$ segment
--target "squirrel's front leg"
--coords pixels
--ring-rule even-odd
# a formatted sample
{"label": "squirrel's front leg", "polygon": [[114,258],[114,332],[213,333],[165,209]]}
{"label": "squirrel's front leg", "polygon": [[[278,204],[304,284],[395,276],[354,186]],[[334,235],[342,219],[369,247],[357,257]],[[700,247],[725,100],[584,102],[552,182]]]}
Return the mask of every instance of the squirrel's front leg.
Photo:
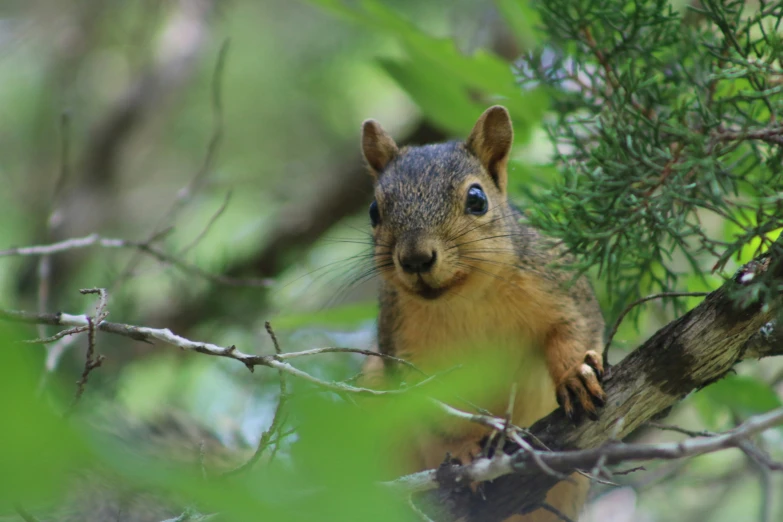
{"label": "squirrel's front leg", "polygon": [[[592,420],[598,419],[597,408],[605,403],[606,395],[601,385],[604,370],[600,353],[600,339],[594,341],[581,334],[585,331],[571,324],[554,325],[546,337],[545,347],[547,366],[555,386],[557,401],[571,421],[576,418],[580,408]],[[595,346],[598,350],[586,349]]]}

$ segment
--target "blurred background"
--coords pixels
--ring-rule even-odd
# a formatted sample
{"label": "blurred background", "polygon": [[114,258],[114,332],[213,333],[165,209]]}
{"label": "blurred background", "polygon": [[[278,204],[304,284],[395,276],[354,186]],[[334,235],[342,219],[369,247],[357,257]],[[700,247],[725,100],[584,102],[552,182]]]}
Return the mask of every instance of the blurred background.
{"label": "blurred background", "polygon": [[[520,88],[510,65],[536,41],[534,12],[524,3],[481,0],[309,1],[105,0],[4,0],[0,12],[0,249],[97,236],[122,241],[87,246],[50,256],[0,257],[0,307],[85,314],[94,308],[94,297],[79,295],[80,288],[102,287],[109,291],[109,321],[170,329],[188,338],[265,354],[273,350],[263,322],[271,321],[285,352],[323,346],[370,348],[374,345],[375,288],[366,259],[371,184],[360,157],[359,132],[362,120],[375,117],[402,144],[424,143],[465,136],[482,110],[494,102],[510,107],[517,136],[511,174],[512,192],[524,209],[524,188],[533,184],[544,186],[560,178],[543,124],[548,115],[545,91]],[[129,416],[148,419],[167,409],[183,411],[206,425],[229,447],[252,447],[271,421],[279,392],[276,374],[262,367],[252,375],[239,363],[99,334],[97,349],[107,360],[90,376],[86,404],[108,404]],[[665,463],[626,478],[622,488],[598,488],[584,520],[756,520],[766,491],[781,485],[779,477],[763,476],[740,452],[729,451],[683,463]],[[717,429],[736,417],[724,404],[734,401],[743,412],[780,404],[781,361],[740,366],[738,381],[688,398],[667,421],[696,429]],[[83,368],[86,339],[78,335],[28,349],[37,386],[69,391]],[[673,309],[652,303],[618,330],[613,362],[675,316]],[[328,354],[296,363],[319,378],[344,380],[357,373],[363,358],[347,354]],[[674,440],[681,435],[646,431],[638,440]],[[766,443],[779,450],[783,445],[780,431],[771,430]],[[599,279],[594,286],[605,304],[609,299]],[[33,334],[45,338],[58,330],[41,327]],[[711,289],[701,281],[694,290]],[[779,497],[772,508],[781,514]]]}

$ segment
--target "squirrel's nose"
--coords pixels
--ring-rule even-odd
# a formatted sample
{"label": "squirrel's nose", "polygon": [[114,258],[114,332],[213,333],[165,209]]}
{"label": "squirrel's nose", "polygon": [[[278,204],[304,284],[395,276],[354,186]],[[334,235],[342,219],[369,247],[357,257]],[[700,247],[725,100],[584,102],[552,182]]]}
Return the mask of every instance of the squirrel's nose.
{"label": "squirrel's nose", "polygon": [[403,270],[407,273],[426,273],[430,271],[434,265],[438,254],[434,250],[429,252],[423,251],[414,251],[400,256],[399,260]]}

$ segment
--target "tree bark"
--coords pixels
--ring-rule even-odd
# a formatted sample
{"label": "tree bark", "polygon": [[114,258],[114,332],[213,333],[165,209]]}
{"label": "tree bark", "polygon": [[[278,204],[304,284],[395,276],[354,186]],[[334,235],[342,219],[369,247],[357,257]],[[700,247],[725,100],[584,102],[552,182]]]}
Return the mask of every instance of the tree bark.
{"label": "tree bark", "polygon": [[[701,304],[660,330],[641,346],[607,372],[603,383],[608,399],[597,421],[585,420],[574,426],[559,409],[534,424],[529,431],[551,450],[598,448],[613,438],[622,439],[651,419],[662,415],[691,392],[702,388],[722,378],[741,360],[783,354],[783,336],[774,327],[774,320],[779,308],[779,302],[764,304],[758,301],[742,307],[737,304],[735,290],[764,278],[766,284],[780,285],[783,275],[783,248],[778,242],[773,247],[774,254],[768,253],[747,264],[727,283],[707,296]],[[515,513],[524,513],[540,507],[548,490],[558,482],[557,478],[540,470],[522,450],[513,455],[518,472],[483,484],[480,494],[458,484],[454,467],[444,467],[439,472],[440,489],[418,495],[433,520],[500,521]],[[536,448],[533,437],[528,440]]]}

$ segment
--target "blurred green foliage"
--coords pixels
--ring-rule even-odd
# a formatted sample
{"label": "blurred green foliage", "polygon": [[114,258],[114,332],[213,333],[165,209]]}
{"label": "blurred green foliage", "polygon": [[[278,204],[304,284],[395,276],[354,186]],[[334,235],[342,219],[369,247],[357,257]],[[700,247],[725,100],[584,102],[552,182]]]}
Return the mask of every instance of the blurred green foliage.
{"label": "blurred green foliage", "polygon": [[0,417],[4,423],[0,433],[0,511],[7,510],[16,503],[24,503],[47,501],[63,492],[69,470],[77,465],[89,462],[89,450],[78,437],[77,433],[38,395],[38,378],[41,359],[30,347],[19,343],[22,338],[22,330],[0,323],[0,393],[4,399],[0,403]]}
{"label": "blurred green foliage", "polygon": [[[206,25],[208,34],[188,77],[143,117],[123,147],[115,169],[87,177],[84,164],[103,118],[154,59],[178,12],[175,3],[152,0],[132,2],[18,2],[0,6],[0,179],[0,248],[93,234],[142,240],[160,225],[175,227],[159,244],[178,253],[204,234],[184,259],[213,274],[257,251],[282,221],[298,217],[279,210],[318,195],[321,186],[358,159],[358,124],[370,116],[401,137],[423,118],[447,136],[464,137],[485,107],[498,102],[510,109],[517,133],[510,182],[513,195],[535,223],[570,244],[591,273],[610,322],[631,298],[657,290],[713,290],[724,280],[709,269],[719,259],[727,272],[762,251],[779,230],[780,149],[744,144],[735,148],[706,151],[693,119],[709,131],[730,117],[765,124],[780,107],[779,86],[759,84],[779,47],[778,29],[747,31],[755,49],[729,46],[722,70],[715,53],[728,38],[711,16],[738,3],[704,2],[707,22],[683,26],[684,2],[595,0],[539,2],[535,10],[524,0],[401,2],[318,0],[221,3]],[[121,432],[125,423],[100,417],[104,408],[149,423],[172,407],[186,411],[242,460],[271,422],[279,392],[277,375],[262,367],[252,375],[240,364],[99,335],[98,348],[108,361],[91,375],[85,398],[69,422],[62,419],[84,361],[81,339],[42,386],[43,351],[15,341],[36,336],[32,330],[0,329],[0,520],[18,502],[31,510],[57,503],[75,483],[70,473],[84,467],[101,469],[98,482],[171,495],[177,508],[220,513],[228,520],[414,520],[404,502],[375,487],[377,477],[394,478],[400,464],[385,448],[399,444],[412,416],[430,418],[432,411],[419,395],[356,401],[288,380],[291,393],[283,428],[253,472],[224,480],[203,480],[224,467],[217,448],[206,446],[204,462],[185,435],[163,444],[164,458],[139,455],[147,436],[107,438],[105,430]],[[231,290],[228,306],[215,304],[207,316],[170,325],[174,311],[206,296],[213,283],[148,258],[133,266],[133,277],[118,282],[134,252],[97,249],[57,256],[47,309],[78,313],[89,308],[78,287],[111,287],[110,320],[171,327],[188,336],[260,353],[273,353],[261,323],[270,318],[286,351],[333,345],[369,348],[376,311],[373,281],[354,285],[367,244],[365,212],[340,224],[304,252],[292,254],[270,289]],[[638,503],[624,508],[637,519],[724,521],[759,509],[761,488],[753,479],[723,495],[723,476],[753,477],[754,470],[735,454],[700,457],[655,487],[629,481],[640,493]],[[749,415],[780,406],[780,362],[740,364],[737,374],[694,394],[672,413],[672,422],[696,429],[724,430]],[[4,257],[0,263],[0,305],[34,310],[38,305],[37,260]],[[678,299],[678,308],[657,302],[647,303],[617,331],[613,360],[699,299]],[[618,74],[608,102],[563,84],[558,67],[578,66],[579,75],[599,75],[602,67],[584,34],[586,26]],[[352,382],[362,359],[341,353],[298,359],[297,366],[322,379]],[[493,369],[474,364],[426,391],[436,395],[487,393]],[[684,139],[689,154],[643,213],[638,195],[672,158],[671,142]],[[222,111],[217,121],[211,103],[216,56],[224,37],[232,40],[222,75]],[[224,137],[201,189],[184,197],[182,190],[203,166],[209,140],[219,131]],[[512,63],[491,48],[501,28],[532,61]],[[781,430],[772,430],[761,442],[774,457],[781,457]],[[183,207],[172,224],[161,219],[180,197]],[[554,61],[531,77],[529,68],[554,51]],[[726,217],[694,202],[694,189]],[[703,91],[709,81],[715,85],[710,107]],[[707,233],[717,255],[707,249],[700,232]],[[656,110],[652,119],[630,101]],[[63,170],[67,171],[62,193],[55,189]],[[195,450],[173,449],[187,438]],[[750,68],[751,58],[767,60]]]}

